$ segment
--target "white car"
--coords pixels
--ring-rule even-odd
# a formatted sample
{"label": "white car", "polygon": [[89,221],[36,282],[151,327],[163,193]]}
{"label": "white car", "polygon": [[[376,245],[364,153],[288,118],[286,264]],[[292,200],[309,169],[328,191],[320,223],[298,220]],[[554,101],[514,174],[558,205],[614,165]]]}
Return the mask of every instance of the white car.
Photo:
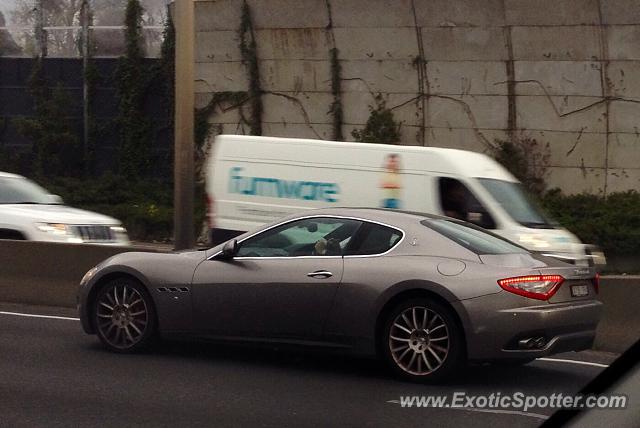
{"label": "white car", "polygon": [[19,175],[0,172],[0,239],[26,240],[71,243],[85,243],[109,245],[130,245],[127,232],[119,220],[100,214],[65,206],[60,196],[50,194],[44,189],[35,183]]}

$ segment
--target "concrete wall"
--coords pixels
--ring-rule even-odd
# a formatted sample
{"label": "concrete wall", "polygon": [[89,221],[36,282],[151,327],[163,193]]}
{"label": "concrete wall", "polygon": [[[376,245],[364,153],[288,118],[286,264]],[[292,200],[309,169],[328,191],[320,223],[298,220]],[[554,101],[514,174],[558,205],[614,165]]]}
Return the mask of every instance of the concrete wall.
{"label": "concrete wall", "polygon": [[[364,127],[374,95],[380,92],[402,124],[402,143],[486,151],[496,140],[516,136],[534,138],[550,149],[547,183],[571,193],[582,192],[602,193],[638,188],[640,180],[640,1],[630,0],[248,0],[254,25],[264,102],[263,135],[330,139],[332,135],[330,49],[336,46],[342,70],[343,136],[352,141],[351,130]],[[215,92],[248,90],[247,70],[241,59],[238,35],[241,19],[242,0],[209,0],[196,2],[196,104],[203,107]],[[242,122],[239,108],[213,114],[209,121],[222,125],[223,133],[248,133],[248,126]]]}

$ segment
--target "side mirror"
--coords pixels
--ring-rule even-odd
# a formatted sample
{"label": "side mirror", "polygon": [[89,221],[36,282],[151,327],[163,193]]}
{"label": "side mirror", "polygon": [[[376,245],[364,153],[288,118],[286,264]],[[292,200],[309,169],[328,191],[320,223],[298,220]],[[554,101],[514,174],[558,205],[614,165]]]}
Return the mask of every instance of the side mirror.
{"label": "side mirror", "polygon": [[63,198],[58,195],[52,194],[47,195],[50,202],[48,203],[63,205],[64,203]]}
{"label": "side mirror", "polygon": [[239,249],[238,243],[236,239],[232,239],[232,240],[226,242],[223,247],[222,250],[221,254],[222,258],[226,259],[230,259],[234,257],[237,253]]}

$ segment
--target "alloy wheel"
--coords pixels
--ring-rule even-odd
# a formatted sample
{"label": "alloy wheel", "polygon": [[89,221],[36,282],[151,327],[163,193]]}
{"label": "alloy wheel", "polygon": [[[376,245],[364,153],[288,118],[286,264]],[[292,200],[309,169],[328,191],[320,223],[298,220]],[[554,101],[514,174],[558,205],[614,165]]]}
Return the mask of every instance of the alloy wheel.
{"label": "alloy wheel", "polygon": [[143,340],[149,324],[149,310],[146,300],[138,290],[126,282],[112,284],[99,296],[96,306],[96,323],[101,337],[109,345],[116,349],[125,350],[133,347]]}
{"label": "alloy wheel", "polygon": [[412,375],[422,376],[431,374],[443,365],[449,353],[451,341],[449,335],[449,330],[443,317],[430,308],[423,306],[412,306],[402,311],[394,320],[389,331],[388,344],[391,355],[397,366],[404,371]]}

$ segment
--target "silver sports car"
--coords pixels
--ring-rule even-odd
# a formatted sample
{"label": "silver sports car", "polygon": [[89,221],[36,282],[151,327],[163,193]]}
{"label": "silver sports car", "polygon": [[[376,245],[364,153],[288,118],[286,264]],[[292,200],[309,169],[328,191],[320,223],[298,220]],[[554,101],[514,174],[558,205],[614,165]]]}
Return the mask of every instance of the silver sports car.
{"label": "silver sports car", "polygon": [[440,381],[466,361],[508,360],[519,364],[557,352],[588,349],[593,342],[602,304],[597,300],[598,278],[593,268],[578,267],[533,253],[473,225],[443,217],[381,209],[327,209],[302,212],[207,250],[171,254],[127,253],[114,256],[87,272],[79,288],[79,312],[84,331],[96,335],[109,350],[132,353],[146,347],[156,337],[189,337],[218,340],[265,341],[331,347],[384,359],[395,372],[411,380]]}

